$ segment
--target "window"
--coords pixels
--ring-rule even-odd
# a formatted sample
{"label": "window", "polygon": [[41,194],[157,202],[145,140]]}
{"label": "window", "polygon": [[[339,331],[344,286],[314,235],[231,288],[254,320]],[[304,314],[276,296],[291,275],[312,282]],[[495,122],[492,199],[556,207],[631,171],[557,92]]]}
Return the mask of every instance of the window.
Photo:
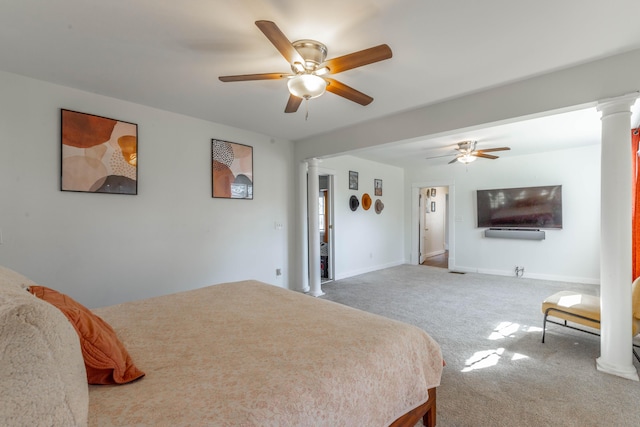
{"label": "window", "polygon": [[325,230],[325,191],[321,191],[319,198],[319,228],[321,232],[324,232]]}

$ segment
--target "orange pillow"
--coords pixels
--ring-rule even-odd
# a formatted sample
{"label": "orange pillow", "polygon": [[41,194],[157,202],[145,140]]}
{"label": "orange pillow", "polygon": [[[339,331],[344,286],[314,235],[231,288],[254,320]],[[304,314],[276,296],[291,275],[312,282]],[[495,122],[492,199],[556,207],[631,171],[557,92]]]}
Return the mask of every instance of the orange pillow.
{"label": "orange pillow", "polygon": [[49,288],[41,286],[30,286],[29,291],[37,297],[54,305],[65,315],[74,327],[79,337],[89,384],[121,384],[133,381],[146,375],[136,367],[126,349],[109,324],[85,307],[68,296]]}

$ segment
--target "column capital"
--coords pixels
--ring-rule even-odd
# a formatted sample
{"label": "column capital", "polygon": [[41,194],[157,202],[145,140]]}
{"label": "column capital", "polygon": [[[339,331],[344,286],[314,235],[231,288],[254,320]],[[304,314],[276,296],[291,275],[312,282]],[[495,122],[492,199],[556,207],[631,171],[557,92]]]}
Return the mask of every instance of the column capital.
{"label": "column capital", "polygon": [[308,158],[310,159],[306,159],[306,161],[309,166],[315,166],[317,167],[319,165],[320,161],[318,158]]}
{"label": "column capital", "polygon": [[636,101],[640,96],[640,91],[636,91],[628,94],[616,97],[603,99],[598,102],[596,107],[598,111],[603,113],[603,117],[605,115],[623,112],[630,112],[630,109]]}

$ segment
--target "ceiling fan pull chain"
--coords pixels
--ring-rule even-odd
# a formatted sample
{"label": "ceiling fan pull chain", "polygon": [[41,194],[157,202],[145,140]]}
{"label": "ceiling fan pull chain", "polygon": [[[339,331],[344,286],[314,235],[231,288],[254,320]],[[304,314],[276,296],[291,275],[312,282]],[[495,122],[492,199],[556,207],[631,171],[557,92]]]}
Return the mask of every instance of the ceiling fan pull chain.
{"label": "ceiling fan pull chain", "polygon": [[308,104],[309,98],[305,98],[305,108],[306,112],[305,117],[305,122],[306,120],[307,122],[309,113],[308,108]]}

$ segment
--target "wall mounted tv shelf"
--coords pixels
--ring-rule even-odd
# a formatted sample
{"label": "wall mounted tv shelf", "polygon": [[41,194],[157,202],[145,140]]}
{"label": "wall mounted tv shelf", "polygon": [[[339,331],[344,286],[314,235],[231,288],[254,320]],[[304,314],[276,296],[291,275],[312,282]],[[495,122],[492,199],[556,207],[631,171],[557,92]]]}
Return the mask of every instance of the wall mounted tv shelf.
{"label": "wall mounted tv shelf", "polygon": [[537,229],[529,229],[507,228],[490,228],[484,230],[484,236],[488,238],[522,239],[525,240],[545,240],[545,231]]}

